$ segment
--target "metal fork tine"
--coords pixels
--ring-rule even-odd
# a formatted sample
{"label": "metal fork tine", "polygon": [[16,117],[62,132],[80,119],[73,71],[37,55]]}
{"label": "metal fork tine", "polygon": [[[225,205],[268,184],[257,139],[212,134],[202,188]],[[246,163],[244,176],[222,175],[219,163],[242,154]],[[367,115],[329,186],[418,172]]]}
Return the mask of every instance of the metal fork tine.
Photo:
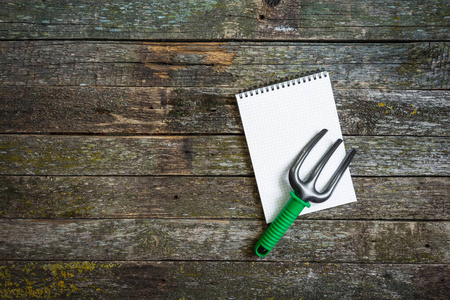
{"label": "metal fork tine", "polygon": [[318,178],[318,173],[319,175],[325,165],[338,147],[342,143],[342,139],[338,139],[329,149],[323,156],[316,165],[311,172],[307,180],[306,181],[314,180],[314,184],[316,182]]}
{"label": "metal fork tine", "polygon": [[322,203],[328,199],[353,158],[356,152],[355,150],[350,151],[343,160],[327,184],[324,192],[318,192],[315,186],[320,173],[332,155],[342,142],[342,139],[336,140],[323,156],[310,173],[305,182],[301,180],[298,172],[302,164],[306,157],[319,140],[326,134],[327,130],[323,129],[311,139],[301,151],[298,156],[295,162],[289,170],[289,181],[294,191],[290,192],[291,197],[284,207],[254,247],[255,251],[258,256],[263,257],[267,255],[302,211],[304,207],[310,207],[309,202],[318,203]]}
{"label": "metal fork tine", "polygon": [[300,181],[298,174],[301,165],[309,153],[318,141],[325,135],[328,130],[323,128],[320,132],[309,141],[299,154],[299,155],[294,165],[290,168],[289,173],[289,181],[292,187],[293,186],[298,186]]}
{"label": "metal fork tine", "polygon": [[348,152],[336,171],[335,171],[324,192],[324,197],[329,197],[333,191],[337,184],[349,165],[351,161],[356,153],[356,150],[353,149],[349,152]]}

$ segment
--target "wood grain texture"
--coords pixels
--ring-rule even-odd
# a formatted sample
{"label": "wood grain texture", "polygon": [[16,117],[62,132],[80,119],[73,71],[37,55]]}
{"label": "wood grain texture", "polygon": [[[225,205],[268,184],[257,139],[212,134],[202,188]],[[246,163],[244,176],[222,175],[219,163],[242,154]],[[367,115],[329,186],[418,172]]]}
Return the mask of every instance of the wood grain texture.
{"label": "wood grain texture", "polygon": [[447,1],[426,1],[414,0],[402,1],[376,0],[364,1],[360,0],[326,1],[319,2],[312,0],[287,0],[272,8],[263,1],[242,1],[198,0],[191,2],[172,0],[153,2],[131,2],[116,0],[105,3],[90,0],[78,1],[74,3],[55,1],[28,0],[17,2],[0,1],[0,39],[71,39],[75,38],[106,39],[251,39],[348,40],[437,40],[448,39],[448,32],[450,7]]}
{"label": "wood grain texture", "polygon": [[64,41],[5,41],[0,43],[0,84],[7,86],[25,85],[32,86],[115,86],[158,87],[232,87],[244,89],[263,84],[262,80],[278,80],[321,67],[331,73],[334,87],[338,89],[365,89],[369,88],[396,89],[449,89],[449,43],[367,43],[357,44],[295,43],[222,43],[175,43]]}
{"label": "wood grain texture", "polygon": [[[234,95],[239,92],[236,88],[167,88],[145,87],[0,87],[0,132],[7,133],[85,133],[118,134],[206,134],[243,133],[242,124]],[[335,89],[334,94],[343,133],[349,135],[382,135],[447,136],[450,123],[450,92],[441,90],[385,90],[363,89]]]}
{"label": "wood grain texture", "polygon": [[[257,258],[252,247],[267,227],[263,221],[242,220],[148,219],[53,220],[43,219],[0,219],[0,235],[2,242],[0,246],[0,259],[9,260],[184,260],[252,260]],[[291,227],[266,259],[276,261],[365,262],[400,263],[449,263],[448,241],[450,222],[442,221],[429,222],[395,221],[308,220],[298,219]]]}
{"label": "wood grain texture", "polygon": [[[100,218],[168,218],[245,219],[256,218],[262,220],[263,214],[255,179],[244,177],[81,177],[26,176],[0,176],[0,217],[7,218]],[[448,177],[416,177],[366,178],[354,177],[353,181],[357,195],[358,202],[302,216],[301,219],[391,220],[449,220],[448,214],[450,210],[449,181]]]}
{"label": "wood grain texture", "polygon": [[[244,136],[190,136],[114,137],[27,135],[1,135],[0,140],[0,174],[5,175],[150,175],[200,175],[204,176],[229,175],[237,176],[252,175],[252,167]],[[351,166],[351,174],[359,176],[428,176],[448,176],[450,172],[448,162],[449,138],[439,137],[370,137],[347,136],[344,140],[347,148],[353,148],[359,151]]]}
{"label": "wood grain texture", "polygon": [[235,298],[246,299],[278,297],[312,299],[329,297],[330,290],[337,299],[353,299],[371,297],[378,299],[445,299],[449,291],[447,283],[450,278],[449,266],[443,265],[395,264],[368,264],[293,262],[285,263],[263,262],[206,262],[202,261],[182,262],[160,261],[146,262],[106,261],[101,262],[83,261],[66,262],[62,261],[2,261],[0,265],[0,274],[4,274],[3,281],[6,286],[0,290],[0,296],[7,298],[30,298],[39,296],[53,298],[131,298],[164,299]]}
{"label": "wood grain texture", "polygon": [[[447,299],[450,293],[449,216],[450,36],[450,1],[326,0],[273,0],[109,1],[26,0],[22,1],[0,1],[0,298],[160,299]],[[251,249],[266,227],[234,93],[314,70],[320,67],[330,72],[340,120],[347,149],[356,148],[358,152],[351,167],[358,202],[300,217],[267,258],[259,259]]]}

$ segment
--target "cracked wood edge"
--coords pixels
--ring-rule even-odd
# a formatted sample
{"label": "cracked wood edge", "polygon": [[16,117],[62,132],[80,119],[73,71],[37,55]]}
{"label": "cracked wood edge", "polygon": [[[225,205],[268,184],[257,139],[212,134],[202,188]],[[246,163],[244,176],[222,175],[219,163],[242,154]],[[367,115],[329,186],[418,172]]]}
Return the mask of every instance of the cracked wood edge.
{"label": "cracked wood edge", "polygon": [[[242,125],[236,101],[234,96],[239,90],[230,88],[172,88],[150,87],[4,87],[0,88],[0,133],[79,133],[112,134],[204,134],[243,133]],[[450,120],[449,91],[346,89],[335,89],[334,93],[343,135],[382,135],[447,136]]]}
{"label": "cracked wood edge", "polygon": [[[243,136],[150,136],[118,137],[23,135],[0,135],[0,175],[7,175],[183,175],[212,176],[223,175],[244,176],[253,175],[248,149]],[[350,167],[351,175],[359,176],[449,176],[448,159],[449,138],[433,137],[404,137],[400,138],[393,136],[345,136],[344,140],[347,149],[354,148],[358,153]]]}
{"label": "cracked wood edge", "polygon": [[190,43],[104,42],[82,41],[78,42],[62,41],[2,41],[0,45],[0,84],[4,86],[99,86],[172,87],[232,87],[242,89],[249,89],[255,86],[265,85],[265,81],[278,81],[282,78],[297,76],[301,73],[323,67],[330,73],[334,89],[403,89],[407,90],[428,89],[448,89],[450,80],[448,69],[449,43],[445,42],[434,43],[350,44],[284,43]]}
{"label": "cracked wood edge", "polygon": [[[253,247],[258,239],[267,227],[264,221],[240,220],[168,219],[102,219],[98,220],[64,219],[0,219],[1,258],[12,260],[179,260],[252,260],[256,258]],[[449,263],[448,242],[450,222],[446,221],[421,222],[413,221],[369,221],[347,220],[307,220],[299,218],[290,228],[265,260],[278,261],[364,262],[391,263]]]}
{"label": "cracked wood edge", "polygon": [[288,0],[279,2],[276,6],[268,5],[263,1],[211,1],[201,0],[194,3],[172,0],[168,0],[148,3],[120,1],[105,3],[94,1],[79,1],[75,3],[45,2],[38,0],[29,0],[17,2],[0,2],[0,39],[7,39],[143,39],[188,40],[233,39],[249,40],[268,39],[313,40],[354,40],[358,41],[377,40],[441,40],[448,39],[448,33],[450,5],[445,1],[428,1],[412,0],[395,2],[383,0],[360,1],[352,0],[337,2],[328,1],[322,2],[311,0]]}
{"label": "cracked wood edge", "polygon": [[[240,177],[86,177],[23,176],[0,176],[0,217],[7,218],[126,218],[166,218],[245,219],[254,218],[263,219],[262,207],[254,178]],[[317,219],[432,220],[447,220],[450,207],[448,185],[450,180],[445,177],[414,177],[368,178],[354,177],[353,180],[358,200],[357,202],[302,216],[301,219]]]}
{"label": "cracked wood edge", "polygon": [[0,296],[7,298],[31,298],[40,296],[52,298],[63,297],[86,298],[92,297],[119,298],[130,297],[159,299],[238,298],[282,297],[287,298],[327,298],[331,290],[334,297],[342,299],[367,298],[388,299],[392,298],[403,299],[444,299],[449,293],[448,281],[450,277],[449,265],[427,264],[366,264],[298,262],[215,262],[195,261],[185,262],[163,261],[132,262],[124,261],[104,261],[100,262],[90,261],[0,261],[0,272],[4,286],[0,290]]}
{"label": "cracked wood edge", "polygon": [[0,294],[3,298],[31,298],[40,296],[52,298],[63,297],[86,298],[92,297],[119,298],[128,297],[160,299],[235,298],[281,297],[286,298],[327,298],[331,290],[335,297],[342,299],[367,298],[388,299],[392,298],[403,299],[444,299],[450,291],[447,283],[450,278],[450,270],[448,265],[399,264],[370,264],[291,262],[287,263],[273,262],[213,262],[195,261],[189,262],[155,261],[142,262],[110,261],[95,262],[91,261],[0,261],[0,268],[3,284]]}

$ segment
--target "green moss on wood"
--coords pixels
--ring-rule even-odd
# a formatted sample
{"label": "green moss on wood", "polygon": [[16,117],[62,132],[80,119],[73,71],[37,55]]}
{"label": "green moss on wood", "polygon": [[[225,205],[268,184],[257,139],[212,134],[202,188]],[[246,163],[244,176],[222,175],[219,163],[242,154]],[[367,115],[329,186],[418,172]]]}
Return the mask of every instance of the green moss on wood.
{"label": "green moss on wood", "polygon": [[[142,137],[135,138],[121,137],[37,136],[2,135],[0,143],[4,148],[0,153],[0,172],[4,174],[75,175],[186,175],[252,175],[251,165],[245,140],[242,136]],[[400,140],[396,137],[357,137],[347,136],[345,140],[347,147],[359,149],[358,158],[351,167],[352,173],[356,175],[423,175],[443,176],[448,175],[446,155],[448,140],[437,137],[404,137]]]}
{"label": "green moss on wood", "polygon": [[113,274],[122,265],[115,263],[102,263],[87,261],[76,261],[72,262],[50,263],[45,264],[32,262],[16,265],[12,264],[0,266],[0,298],[7,299],[31,299],[40,298],[47,299],[51,298],[88,296],[101,295],[106,296],[111,294],[112,290],[104,291],[96,281],[99,275]]}
{"label": "green moss on wood", "polygon": [[[98,267],[91,271],[87,270],[82,273],[85,277],[75,278],[77,274],[67,268],[66,273],[74,273],[74,286],[85,287],[69,294],[70,298],[142,298],[151,299],[246,298],[303,299],[336,297],[340,299],[391,298],[409,299],[414,298],[422,299],[427,298],[445,299],[447,290],[446,283],[448,267],[444,265],[404,264],[371,264],[292,262],[265,262],[251,261],[245,262],[189,261],[180,262],[168,261],[110,262],[121,266],[109,269]],[[21,289],[27,288],[27,282],[20,278],[30,278],[32,270],[44,270],[43,266],[65,264],[60,262],[31,262],[33,266],[29,266],[30,262],[3,262],[2,264],[12,270],[10,281],[19,283]],[[52,272],[46,269],[41,275],[50,283],[54,282]],[[61,295],[56,298],[64,298],[68,295]],[[30,273],[26,273],[26,268],[30,269]],[[38,284],[34,283],[33,289]],[[93,281],[95,286],[90,285]]]}

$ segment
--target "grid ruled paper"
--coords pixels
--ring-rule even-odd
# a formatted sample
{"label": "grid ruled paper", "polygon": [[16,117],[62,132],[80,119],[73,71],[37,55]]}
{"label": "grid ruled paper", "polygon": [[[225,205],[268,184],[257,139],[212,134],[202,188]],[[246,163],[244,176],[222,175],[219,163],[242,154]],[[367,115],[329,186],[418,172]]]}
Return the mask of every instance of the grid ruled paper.
{"label": "grid ruled paper", "polygon": [[[267,224],[272,222],[290,198],[289,194],[292,189],[288,181],[288,171],[301,150],[311,138],[324,128],[329,129],[326,134],[313,149],[300,169],[300,178],[304,179],[308,173],[337,139],[342,137],[329,74],[325,71],[316,74],[238,94],[236,96],[260,196]],[[305,214],[356,201],[356,196],[348,168],[330,198],[321,204],[311,203],[311,208],[305,208],[301,214]],[[342,143],[326,165],[319,178],[316,187],[319,191],[324,187],[345,156],[345,150]]]}

